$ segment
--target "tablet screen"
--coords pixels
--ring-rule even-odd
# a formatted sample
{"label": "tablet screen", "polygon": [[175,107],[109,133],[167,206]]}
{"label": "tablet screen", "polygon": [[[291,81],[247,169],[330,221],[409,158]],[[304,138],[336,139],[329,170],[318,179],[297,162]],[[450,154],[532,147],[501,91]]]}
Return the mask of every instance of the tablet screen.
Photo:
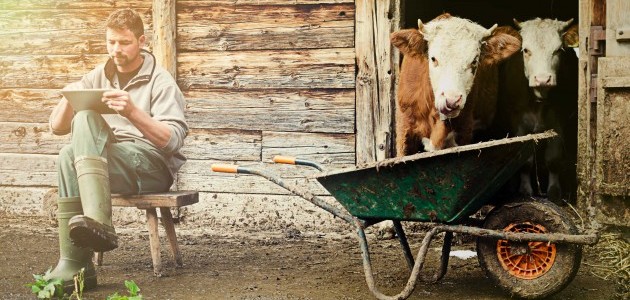
{"label": "tablet screen", "polygon": [[62,90],[61,92],[66,99],[68,100],[75,111],[89,110],[93,110],[101,114],[116,114],[117,112],[109,108],[106,104],[101,101],[103,93],[110,90],[106,89],[84,89],[82,90]]}

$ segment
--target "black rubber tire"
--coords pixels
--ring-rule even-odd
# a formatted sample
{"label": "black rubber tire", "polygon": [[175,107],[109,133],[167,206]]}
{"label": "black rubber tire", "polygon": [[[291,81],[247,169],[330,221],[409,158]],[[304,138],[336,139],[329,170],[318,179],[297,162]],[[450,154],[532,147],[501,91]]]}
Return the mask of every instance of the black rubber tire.
{"label": "black rubber tire", "polygon": [[[582,252],[582,246],[574,244],[556,244],[556,250],[555,259],[547,272],[534,279],[524,279],[511,274],[500,263],[497,253],[497,245],[498,241],[479,237],[477,241],[477,251],[479,262],[489,278],[512,296],[527,299],[536,299],[546,297],[561,291],[571,282],[577,273],[581,262]],[[541,225],[550,233],[556,233],[577,234],[577,229],[564,211],[556,205],[546,200],[527,198],[508,203],[493,210],[486,218],[484,228],[498,230],[502,230],[512,224],[522,224],[526,222]]]}

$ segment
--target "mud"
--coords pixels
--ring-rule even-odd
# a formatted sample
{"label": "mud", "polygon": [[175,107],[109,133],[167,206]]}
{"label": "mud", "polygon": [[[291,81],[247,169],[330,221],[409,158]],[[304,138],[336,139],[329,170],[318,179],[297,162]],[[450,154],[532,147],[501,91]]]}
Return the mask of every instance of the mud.
{"label": "mud", "polygon": [[[359,246],[353,232],[326,233],[300,232],[294,229],[283,232],[263,232],[250,228],[197,228],[181,223],[177,228],[184,264],[183,268],[176,268],[169,256],[166,239],[162,236],[162,255],[164,266],[164,277],[158,278],[153,275],[147,231],[143,227],[119,226],[120,248],[104,254],[104,266],[97,267],[99,286],[95,289],[84,293],[83,299],[105,299],[109,294],[125,292],[124,280],[133,280],[138,284],[145,299],[374,299],[365,282]],[[0,299],[34,299],[25,284],[33,281],[32,274],[41,273],[56,263],[58,256],[56,229],[50,225],[48,219],[36,217],[14,217],[0,214]],[[450,261],[448,274],[437,284],[419,284],[410,299],[505,299],[509,296],[492,285],[482,272],[476,258],[464,260],[454,257]],[[386,295],[400,292],[408,277],[408,270],[397,240],[377,241],[372,233],[368,233],[377,284]],[[587,249],[582,266],[577,276],[569,286],[551,299],[587,299],[592,300],[615,299],[615,282],[602,280],[591,273],[588,265],[597,265]],[[423,273],[427,276],[432,275],[438,266],[439,244],[433,243]],[[460,237],[452,250],[474,250],[473,240]],[[417,253],[422,233],[409,233],[412,252]]]}

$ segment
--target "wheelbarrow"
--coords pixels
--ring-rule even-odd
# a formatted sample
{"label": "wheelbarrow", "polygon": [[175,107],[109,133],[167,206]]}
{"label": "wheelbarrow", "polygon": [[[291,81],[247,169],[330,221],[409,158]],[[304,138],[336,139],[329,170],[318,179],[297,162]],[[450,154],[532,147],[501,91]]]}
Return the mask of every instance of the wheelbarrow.
{"label": "wheelbarrow", "polygon": [[[431,241],[440,233],[444,232],[440,264],[431,281],[439,281],[446,273],[453,233],[467,234],[477,236],[476,247],[479,263],[488,276],[511,295],[523,298],[542,298],[561,291],[575,277],[581,262],[582,246],[597,244],[598,233],[580,233],[567,214],[558,206],[544,199],[517,196],[513,199],[496,199],[496,193],[533,154],[539,141],[556,137],[554,131],[481,143],[390,159],[367,165],[320,173],[314,177],[345,209],[339,209],[299,186],[289,183],[273,173],[253,167],[219,164],[212,165],[212,171],[260,175],[354,226],[362,251],[363,265],[367,285],[377,299],[405,299],[410,296],[418,282]],[[392,220],[411,273],[402,291],[398,295],[388,296],[379,291],[374,281],[368,245],[364,229],[383,220]],[[415,259],[411,251],[401,221],[427,222],[431,229],[425,234]],[[275,157],[273,162],[310,166],[322,171],[322,166],[314,162],[290,157]],[[486,204],[495,206],[480,223],[470,217]]]}

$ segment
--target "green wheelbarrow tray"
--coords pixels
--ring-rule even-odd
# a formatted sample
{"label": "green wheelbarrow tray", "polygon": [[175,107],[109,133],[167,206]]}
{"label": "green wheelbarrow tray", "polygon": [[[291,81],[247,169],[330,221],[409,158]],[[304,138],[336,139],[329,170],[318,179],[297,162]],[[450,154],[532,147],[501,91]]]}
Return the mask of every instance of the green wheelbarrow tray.
{"label": "green wheelbarrow tray", "polygon": [[364,220],[372,220],[429,221],[449,224],[454,223],[473,214],[483,205],[487,204],[500,187],[532,156],[539,141],[557,136],[553,131],[475,144],[431,152],[426,152],[394,159],[389,159],[370,165],[318,174],[314,176],[351,215]]}
{"label": "green wheelbarrow tray", "polygon": [[[462,220],[473,214],[482,206],[489,203],[499,188],[532,156],[539,141],[555,137],[556,133],[550,131],[542,133],[463,146],[437,151],[384,160],[378,163],[321,173],[314,176],[344,208],[333,205],[299,185],[284,180],[281,176],[260,168],[225,164],[213,164],[211,168],[214,172],[249,174],[263,177],[352,225],[359,238],[366,282],[370,290],[377,299],[405,299],[410,296],[420,278],[420,274],[431,242],[437,234],[444,233],[440,264],[433,278],[433,282],[440,280],[446,272],[453,233],[468,234],[485,239],[514,241],[518,243],[529,242],[564,243],[583,245],[596,244],[598,237],[597,233],[587,234],[513,232],[465,225]],[[398,294],[391,296],[381,293],[376,286],[373,274],[365,228],[381,220],[392,220],[406,260],[411,273],[403,290]],[[415,259],[411,251],[400,221],[430,221],[433,227],[425,234]],[[311,166],[321,171],[323,167],[315,162],[289,157],[276,156],[273,160],[277,163]]]}

